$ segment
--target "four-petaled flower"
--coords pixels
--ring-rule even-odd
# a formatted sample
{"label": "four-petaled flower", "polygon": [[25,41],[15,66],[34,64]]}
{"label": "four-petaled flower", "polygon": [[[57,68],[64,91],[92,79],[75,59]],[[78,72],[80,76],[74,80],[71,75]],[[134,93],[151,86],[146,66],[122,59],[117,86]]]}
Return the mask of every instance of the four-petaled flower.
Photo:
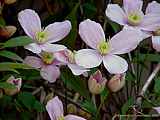
{"label": "four-petaled flower", "polygon": [[40,19],[38,15],[35,11],[28,9],[21,11],[18,15],[18,19],[22,27],[27,35],[33,39],[33,43],[32,43],[24,47],[34,53],[40,53],[41,51],[54,52],[64,50],[66,47],[62,45],[56,44],[50,44],[56,42],[62,39],[67,35],[68,35],[71,29],[71,23],[67,20],[63,22],[56,22],[52,24],[49,25],[44,29],[41,28],[41,23]]}
{"label": "four-petaled flower", "polygon": [[80,23],[79,29],[79,33],[83,41],[89,46],[94,49],[82,49],[76,52],[75,56],[75,60],[77,64],[83,67],[87,68],[91,68],[99,66],[102,62],[102,60],[105,67],[110,73],[117,74],[123,73],[128,69],[128,65],[126,61],[122,58],[116,55],[118,54],[122,54],[127,53],[131,51],[136,48],[139,43],[143,38],[141,32],[136,30],[137,29],[125,27],[123,30],[118,33],[108,41],[106,41],[104,32],[100,24],[95,22],[88,19]]}
{"label": "four-petaled flower", "polygon": [[79,116],[69,114],[69,115],[64,116],[63,105],[60,99],[56,96],[57,97],[52,98],[54,99],[49,100],[46,106],[47,111],[51,119],[52,120],[87,120],[81,117],[77,117]]}
{"label": "four-petaled flower", "polygon": [[59,66],[63,64],[57,60],[54,55],[54,53],[44,52],[45,51],[41,52],[42,53],[38,55],[41,57],[29,56],[27,56],[24,61],[24,63],[25,63],[33,67],[34,68],[41,69],[40,72],[40,73],[43,78],[43,79],[47,80],[51,83],[55,82],[58,77],[60,76],[60,73]]}

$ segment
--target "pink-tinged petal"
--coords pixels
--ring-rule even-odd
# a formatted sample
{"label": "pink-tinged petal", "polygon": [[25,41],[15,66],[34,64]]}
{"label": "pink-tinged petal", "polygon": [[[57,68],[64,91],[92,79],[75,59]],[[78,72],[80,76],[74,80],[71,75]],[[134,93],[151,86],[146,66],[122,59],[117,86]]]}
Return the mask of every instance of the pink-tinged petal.
{"label": "pink-tinged petal", "polygon": [[100,24],[90,20],[91,19],[87,19],[80,23],[79,28],[79,33],[83,41],[89,46],[94,49],[96,49],[98,44],[100,41],[104,41],[105,39],[105,35],[103,30]]}
{"label": "pink-tinged petal", "polygon": [[42,45],[41,46],[42,50],[48,52],[56,52],[61,51],[67,48],[63,45],[55,44],[46,43]]}
{"label": "pink-tinged petal", "polygon": [[123,5],[124,9],[127,14],[130,13],[138,11],[141,11],[142,10],[143,2],[142,0],[123,0]]}
{"label": "pink-tinged petal", "polygon": [[152,43],[153,47],[156,51],[160,52],[160,36],[152,36]]}
{"label": "pink-tinged petal", "polygon": [[57,41],[61,40],[68,35],[71,29],[71,25],[70,21],[67,20],[63,22],[56,22],[47,26],[44,31],[45,32],[47,33],[48,42],[51,43],[57,42]]}
{"label": "pink-tinged petal", "polygon": [[158,113],[159,115],[160,113],[160,107],[153,107],[153,109],[155,109]]}
{"label": "pink-tinged petal", "polygon": [[153,13],[160,14],[160,4],[158,2],[154,1],[151,1],[153,2],[149,3],[146,9],[146,14],[151,13]]}
{"label": "pink-tinged petal", "polygon": [[140,42],[141,40],[142,42],[144,35],[143,37],[143,32],[137,29],[135,29],[131,27],[124,27],[124,29],[111,38],[110,42],[109,40],[110,49],[110,53],[115,54],[122,54],[127,53],[135,49]]}
{"label": "pink-tinged petal", "polygon": [[109,4],[107,7],[106,12],[106,16],[113,21],[121,25],[123,25],[127,24],[126,20],[127,22],[126,16],[124,12],[121,7],[117,4]]}
{"label": "pink-tinged petal", "polygon": [[24,48],[34,53],[40,53],[42,50],[42,48],[40,47],[41,46],[35,43],[31,43],[31,44],[24,46]]}
{"label": "pink-tinged petal", "polygon": [[56,97],[55,97],[47,102],[46,109],[49,115],[51,120],[58,120],[58,119],[61,115],[62,117],[64,113],[63,109],[63,105],[61,101],[58,97],[57,95]]}
{"label": "pink-tinged petal", "polygon": [[124,58],[123,60],[123,58],[116,55],[107,55],[103,57],[103,63],[105,67],[108,71],[109,73],[116,74],[120,74],[126,72],[128,68],[128,64]]}
{"label": "pink-tinged petal", "polygon": [[70,115],[66,115],[64,120],[87,120],[83,118],[78,116],[69,114]]}
{"label": "pink-tinged petal", "polygon": [[146,14],[144,17],[144,18],[141,24],[140,23],[140,28],[145,31],[155,31],[160,28],[160,19],[159,14]]}
{"label": "pink-tinged petal", "polygon": [[22,27],[27,35],[33,39],[35,38],[35,35],[36,33],[41,31],[41,22],[39,17],[37,13],[34,11],[30,9],[26,9],[22,11],[18,14],[18,19]]}
{"label": "pink-tinged petal", "polygon": [[68,66],[74,75],[80,75],[88,71],[90,70],[84,68],[84,67],[79,66],[75,64],[68,64]]}
{"label": "pink-tinged petal", "polygon": [[32,56],[28,56],[24,59],[24,63],[32,67],[37,68],[41,68],[43,65],[43,63],[41,59],[37,57]]}
{"label": "pink-tinged petal", "polygon": [[66,52],[68,51],[64,50],[63,51],[59,51],[54,53],[55,58],[60,61],[67,64],[69,63],[69,60]]}
{"label": "pink-tinged petal", "polygon": [[57,79],[57,77],[58,79],[60,75],[60,71],[58,67],[53,65],[45,65],[47,66],[43,66],[41,69],[40,73],[43,78],[44,79],[50,82],[50,83],[54,83]]}
{"label": "pink-tinged petal", "polygon": [[102,57],[96,50],[90,49],[82,49],[78,51],[77,51],[75,55],[75,60],[78,65],[83,67],[86,68],[92,68],[96,67],[100,65],[102,61]]}

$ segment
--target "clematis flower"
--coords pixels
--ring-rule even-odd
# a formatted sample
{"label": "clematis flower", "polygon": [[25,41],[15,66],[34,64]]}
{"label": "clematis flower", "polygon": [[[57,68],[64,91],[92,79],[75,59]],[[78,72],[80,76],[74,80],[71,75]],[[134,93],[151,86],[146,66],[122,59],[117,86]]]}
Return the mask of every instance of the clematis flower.
{"label": "clematis flower", "polygon": [[4,89],[5,94],[10,95],[14,95],[18,93],[19,92],[22,85],[22,79],[20,78],[15,78],[14,76],[10,76],[6,82],[10,84],[15,85],[15,88],[11,89],[7,88]]}
{"label": "clematis flower", "polygon": [[88,81],[88,85],[89,89],[92,94],[99,94],[104,90],[107,80],[106,78],[102,76],[101,72],[98,70],[92,75],[91,75]]}
{"label": "clematis flower", "polygon": [[40,53],[42,50],[48,52],[54,52],[64,50],[66,47],[62,45],[56,44],[52,44],[50,43],[54,43],[62,39],[66,36],[67,36],[71,29],[71,23],[67,20],[63,22],[56,22],[52,24],[49,25],[44,29],[41,28],[41,23],[40,19],[38,15],[35,11],[28,9],[26,9],[22,11],[18,14],[18,19],[21,25],[25,32],[29,37],[33,39],[33,43],[32,43],[24,47],[34,53]]}
{"label": "clematis flower", "polygon": [[[156,30],[160,25],[160,19],[159,15],[152,12],[152,6],[155,6],[155,1],[149,4],[146,10],[145,15],[142,10],[143,2],[142,0],[123,0],[123,8],[122,8],[117,4],[109,4],[106,10],[106,16],[112,20],[113,21],[121,25],[126,25],[134,27],[143,31],[144,32],[148,32]],[[158,7],[156,6],[157,7],[153,9],[157,11],[159,9],[159,5]],[[150,36],[146,34],[147,38],[148,37]]]}
{"label": "clematis flower", "polygon": [[55,55],[57,59],[58,60],[62,62],[68,66],[74,75],[79,75],[83,74],[88,71],[90,70],[86,69],[85,68],[80,66],[75,63],[75,53],[67,49],[59,52],[56,52]]}
{"label": "clematis flower", "polygon": [[59,65],[61,65],[61,63],[57,60],[56,59],[54,56],[54,53],[46,52],[43,51],[39,56],[41,57],[29,56],[27,56],[24,61],[24,63],[25,63],[29,65],[34,68],[41,69],[40,71],[40,75],[41,75],[43,79],[47,80],[51,83],[55,82],[56,80],[60,75]]}
{"label": "clematis flower", "polygon": [[81,117],[77,117],[79,116],[69,114],[65,116],[64,117],[63,105],[61,101],[58,97],[58,96],[54,97],[53,99],[49,100],[46,106],[47,111],[51,119],[52,120],[87,120],[83,118]]}
{"label": "clematis flower", "polygon": [[105,67],[110,73],[117,74],[123,73],[128,69],[128,65],[126,61],[121,57],[117,56],[117,54],[122,54],[127,53],[135,49],[141,40],[142,39],[142,35],[141,32],[136,30],[132,28],[125,28],[120,32],[118,33],[108,41],[106,41],[105,35],[102,28],[100,24],[95,22],[88,19],[80,23],[79,29],[79,33],[82,39],[86,44],[92,48],[93,49],[82,49],[76,52],[75,56],[75,60],[77,64],[83,67],[88,68],[93,68],[99,66],[102,62],[102,60]]}

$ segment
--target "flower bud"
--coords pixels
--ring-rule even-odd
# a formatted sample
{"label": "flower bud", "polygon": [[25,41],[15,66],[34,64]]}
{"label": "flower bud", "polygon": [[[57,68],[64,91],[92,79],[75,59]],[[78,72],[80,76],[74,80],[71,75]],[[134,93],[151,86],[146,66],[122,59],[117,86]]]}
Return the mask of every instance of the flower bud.
{"label": "flower bud", "polygon": [[15,85],[15,88],[11,89],[8,88],[4,89],[5,94],[12,96],[13,95],[17,94],[20,90],[22,83],[22,79],[20,78],[16,78],[13,76],[11,76],[6,82],[10,84]]}
{"label": "flower bud", "polygon": [[5,4],[9,4],[7,5],[12,4],[16,2],[16,0],[4,0]]}
{"label": "flower bud", "polygon": [[117,74],[113,76],[109,81],[107,85],[109,89],[113,92],[116,92],[120,90],[125,84],[125,74]]}
{"label": "flower bud", "polygon": [[68,104],[67,107],[67,112],[71,114],[72,112],[72,114],[76,114],[77,110],[76,106],[72,104]]}
{"label": "flower bud", "polygon": [[100,71],[98,70],[92,75],[91,75],[88,81],[88,85],[89,89],[92,94],[100,94],[103,90],[106,84],[107,80],[106,78],[102,77],[102,75]]}
{"label": "flower bud", "polygon": [[9,38],[10,37],[16,32],[17,28],[14,26],[6,26],[1,28],[0,29],[0,37],[3,38]]}

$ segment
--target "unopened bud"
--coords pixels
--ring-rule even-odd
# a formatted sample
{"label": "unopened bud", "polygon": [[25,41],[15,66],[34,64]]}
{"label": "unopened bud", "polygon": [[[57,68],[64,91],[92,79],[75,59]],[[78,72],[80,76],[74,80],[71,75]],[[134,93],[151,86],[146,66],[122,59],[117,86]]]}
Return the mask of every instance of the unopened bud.
{"label": "unopened bud", "polygon": [[92,94],[100,94],[103,90],[106,84],[107,80],[106,78],[102,77],[102,75],[100,71],[98,70],[92,75],[91,75],[88,81],[88,85],[89,89]]}
{"label": "unopened bud", "polygon": [[113,76],[109,81],[107,85],[110,90],[110,91],[115,92],[119,91],[125,84],[125,74],[117,74]]}
{"label": "unopened bud", "polygon": [[0,29],[0,37],[3,38],[9,38],[10,37],[16,32],[17,28],[14,26],[6,26],[1,28]]}
{"label": "unopened bud", "polygon": [[12,96],[13,95],[17,94],[20,90],[22,83],[22,79],[20,78],[16,78],[13,76],[11,76],[6,82],[15,86],[16,87],[12,89],[6,88],[4,90],[5,94]]}
{"label": "unopened bud", "polygon": [[5,4],[9,4],[7,5],[12,4],[16,2],[16,0],[4,0]]}
{"label": "unopened bud", "polygon": [[71,114],[72,112],[72,114],[76,114],[77,112],[77,107],[76,106],[72,104],[68,104],[67,107],[67,112]]}

